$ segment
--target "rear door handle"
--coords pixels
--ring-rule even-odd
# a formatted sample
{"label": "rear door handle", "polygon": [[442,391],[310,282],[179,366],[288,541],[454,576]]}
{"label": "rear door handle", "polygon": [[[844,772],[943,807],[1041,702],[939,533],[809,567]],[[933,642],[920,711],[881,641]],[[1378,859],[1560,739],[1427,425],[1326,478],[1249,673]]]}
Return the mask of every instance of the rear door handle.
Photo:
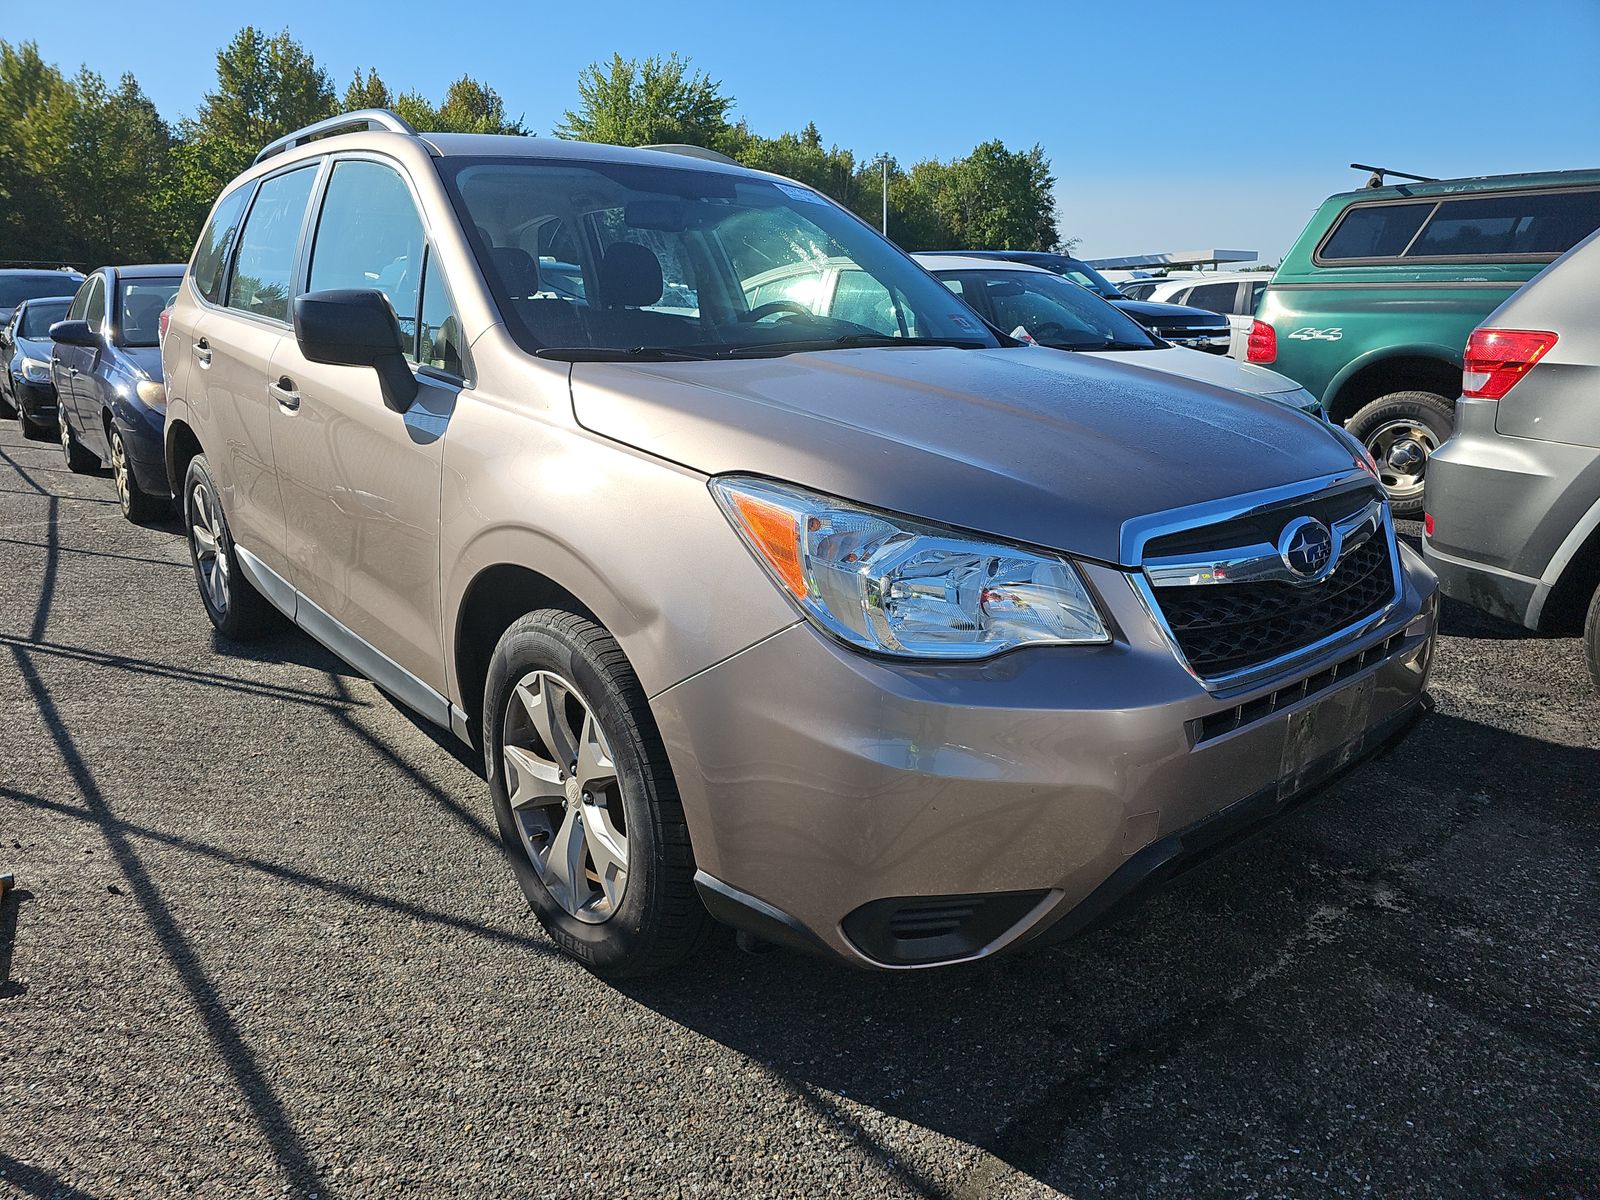
{"label": "rear door handle", "polygon": [[294,411],[299,408],[301,399],[293,380],[286,376],[281,376],[277,382],[269,385],[268,391],[281,407],[287,411]]}
{"label": "rear door handle", "polygon": [[193,352],[202,367],[210,367],[212,360],[212,353],[206,338],[201,338],[194,344]]}

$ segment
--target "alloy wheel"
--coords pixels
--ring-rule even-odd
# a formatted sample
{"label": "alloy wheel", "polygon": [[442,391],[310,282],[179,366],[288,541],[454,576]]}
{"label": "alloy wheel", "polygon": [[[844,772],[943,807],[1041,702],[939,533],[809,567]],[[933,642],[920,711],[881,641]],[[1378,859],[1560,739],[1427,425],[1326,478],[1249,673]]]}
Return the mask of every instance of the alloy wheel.
{"label": "alloy wheel", "polygon": [[629,858],[628,840],[616,764],[594,712],[573,684],[552,671],[538,670],[526,674],[513,689],[503,722],[502,757],[511,812],[530,862],[549,894],[569,915],[589,923],[601,923],[616,913],[626,890]]}
{"label": "alloy wheel", "polygon": [[210,490],[202,483],[195,486],[191,493],[189,526],[191,540],[201,582],[208,601],[219,615],[227,613],[230,597],[228,560],[223,545],[223,534],[220,513]]}
{"label": "alloy wheel", "polygon": [[110,438],[111,464],[120,504],[125,515],[129,513],[132,505],[129,476],[125,445],[119,432],[113,428]]}
{"label": "alloy wheel", "polygon": [[1404,500],[1416,497],[1422,493],[1427,460],[1441,445],[1437,436],[1425,423],[1407,418],[1382,423],[1367,436],[1366,447],[1377,464],[1381,481],[1393,499]]}

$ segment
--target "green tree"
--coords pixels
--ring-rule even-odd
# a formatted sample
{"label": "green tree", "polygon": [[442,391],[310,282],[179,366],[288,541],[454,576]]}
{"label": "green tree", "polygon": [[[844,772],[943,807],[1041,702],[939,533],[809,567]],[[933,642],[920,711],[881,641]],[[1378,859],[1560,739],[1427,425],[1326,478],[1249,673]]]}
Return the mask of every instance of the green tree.
{"label": "green tree", "polygon": [[531,132],[520,118],[507,118],[503,98],[492,88],[468,76],[464,75],[449,86],[443,102],[435,112],[431,130],[442,132],[525,135]]}
{"label": "green tree", "polygon": [[956,239],[954,248],[1052,250],[1061,242],[1055,215],[1053,191],[1055,182],[1048,159],[1038,144],[1027,151],[1009,151],[999,139],[977,145],[969,155],[950,164],[933,202]]}
{"label": "green tree", "polygon": [[205,97],[194,117],[181,122],[175,155],[176,175],[172,208],[175,238],[191,246],[208,209],[223,186],[247,166],[265,144],[293,130],[334,114],[334,93],[327,75],[286,31],[269,38],[252,26],[245,26],[217,56],[217,87]]}
{"label": "green tree", "polygon": [[67,257],[71,246],[55,218],[58,195],[54,182],[70,155],[76,98],[71,87],[56,67],[44,61],[32,41],[16,47],[0,40],[0,240],[5,258],[28,260],[53,260]]}
{"label": "green tree", "polygon": [[[835,145],[824,148],[816,124],[810,123],[799,133],[784,133],[773,139],[751,134],[741,123],[721,139],[721,146],[744,165],[788,177],[809,185],[848,207],[860,211],[864,202],[857,177],[858,169],[854,153]],[[874,184],[868,201],[879,194]]]}
{"label": "green tree", "polygon": [[364,75],[358,68],[344,93],[341,109],[346,112],[369,108],[393,109],[395,98],[374,67],[369,69]]}
{"label": "green tree", "polygon": [[716,148],[726,143],[730,133],[728,114],[734,99],[721,93],[721,83],[698,71],[691,72],[689,60],[675,54],[628,60],[615,53],[608,64],[593,63],[581,72],[578,81],[579,109],[567,111],[553,132],[556,137],[631,146],[659,143],[684,143]]}

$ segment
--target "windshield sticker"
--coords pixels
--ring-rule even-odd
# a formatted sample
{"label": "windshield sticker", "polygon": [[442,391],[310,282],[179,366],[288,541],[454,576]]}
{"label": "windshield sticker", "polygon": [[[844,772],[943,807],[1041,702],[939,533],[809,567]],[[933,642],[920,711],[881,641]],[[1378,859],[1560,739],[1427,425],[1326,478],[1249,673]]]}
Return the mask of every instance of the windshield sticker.
{"label": "windshield sticker", "polygon": [[819,194],[806,188],[780,183],[775,185],[785,194],[791,198],[802,202],[820,204],[825,204],[829,202]]}
{"label": "windshield sticker", "polygon": [[958,326],[965,329],[972,329],[977,328],[969,318],[956,314],[950,314],[949,319]]}

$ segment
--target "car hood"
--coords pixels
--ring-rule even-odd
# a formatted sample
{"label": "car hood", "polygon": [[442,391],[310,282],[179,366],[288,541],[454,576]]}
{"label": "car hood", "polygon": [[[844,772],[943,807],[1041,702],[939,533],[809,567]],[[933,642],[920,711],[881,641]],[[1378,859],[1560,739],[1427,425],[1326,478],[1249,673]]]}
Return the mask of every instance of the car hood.
{"label": "car hood", "polygon": [[18,337],[15,344],[18,350],[28,357],[49,362],[53,351],[53,342],[48,338],[32,338]]}
{"label": "car hood", "polygon": [[1185,306],[1122,298],[1108,301],[1120,310],[1141,320],[1155,320],[1167,324],[1179,323],[1206,326],[1227,325],[1226,317],[1208,310]]}
{"label": "car hood", "polygon": [[1181,347],[1170,347],[1161,349],[1133,351],[1094,351],[1098,357],[1199,381],[1221,387],[1262,395],[1301,391],[1300,385],[1278,373],[1259,366],[1239,362],[1230,358]]}
{"label": "car hood", "polygon": [[754,360],[573,365],[571,383],[576,418],[588,430],[711,475],[744,472],[785,480],[861,503],[1109,562],[1119,561],[1122,523],[1135,517],[1350,470],[1354,456],[1324,425],[1280,403],[1090,356],[1019,349],[888,348],[798,354]]}

